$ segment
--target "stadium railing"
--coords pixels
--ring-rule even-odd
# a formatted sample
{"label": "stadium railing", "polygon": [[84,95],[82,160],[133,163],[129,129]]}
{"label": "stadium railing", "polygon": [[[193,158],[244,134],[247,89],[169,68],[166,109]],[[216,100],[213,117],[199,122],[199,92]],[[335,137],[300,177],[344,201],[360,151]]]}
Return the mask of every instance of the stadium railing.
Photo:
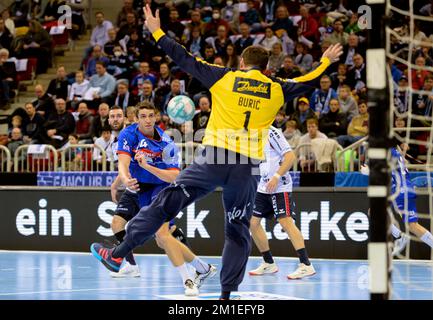
{"label": "stadium railing", "polygon": [[11,172],[12,162],[12,158],[10,150],[5,146],[1,145],[0,146],[0,172]]}
{"label": "stadium railing", "polygon": [[14,172],[27,172],[50,171],[58,171],[59,157],[58,152],[53,146],[49,145],[23,145],[18,147],[14,155]]}
{"label": "stadium railing", "polygon": [[360,171],[361,165],[367,161],[367,154],[366,150],[368,147],[368,136],[366,136],[349,146],[343,149],[337,153],[336,158],[336,172],[349,172]]}
{"label": "stadium railing", "polygon": [[[60,167],[61,171],[88,171],[92,172],[97,171],[107,171],[107,160],[110,160],[114,167],[109,167],[115,169],[112,159],[108,159],[106,151],[101,147],[97,145],[89,144],[78,144],[76,145],[70,145],[65,148],[60,152],[61,158],[61,165]],[[95,159],[95,148],[100,152]]]}

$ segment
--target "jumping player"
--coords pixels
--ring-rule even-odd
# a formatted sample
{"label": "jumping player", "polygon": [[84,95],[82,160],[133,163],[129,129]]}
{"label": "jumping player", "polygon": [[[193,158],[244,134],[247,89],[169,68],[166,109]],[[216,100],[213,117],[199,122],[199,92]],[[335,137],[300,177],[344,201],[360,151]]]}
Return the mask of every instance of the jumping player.
{"label": "jumping player", "polygon": [[[402,218],[404,223],[408,223],[409,231],[433,249],[433,237],[430,232],[418,223],[418,216],[416,206],[416,195],[413,184],[408,176],[409,172],[406,166],[403,154],[394,146],[391,150],[391,158],[395,168],[392,171],[392,178],[391,193],[395,194],[399,186],[399,192],[397,197],[392,202],[393,208]],[[396,241],[393,255],[396,255],[404,249],[408,240],[404,233],[395,225],[391,223],[391,231],[392,235]],[[361,171],[364,174],[369,174],[368,166],[364,166]],[[402,145],[404,151],[407,147],[407,145]]]}
{"label": "jumping player", "polygon": [[315,79],[324,72],[331,62],[336,61],[343,51],[340,45],[331,46],[324,54],[317,69],[310,74],[290,81],[265,76],[262,71],[266,69],[268,61],[268,52],[259,46],[250,46],[244,50],[240,63],[240,70],[236,71],[223,67],[211,65],[195,58],[161,30],[158,10],[154,17],[148,4],[145,8],[146,25],[160,47],[182,70],[191,74],[210,90],[213,103],[213,109],[203,141],[203,147],[193,163],[179,174],[173,184],[161,191],[150,205],[142,209],[129,223],[125,238],[121,245],[113,249],[98,243],[92,244],[91,249],[95,257],[109,269],[117,273],[124,258],[135,248],[151,238],[156,233],[163,223],[171,220],[185,207],[214,191],[216,187],[222,187],[225,212],[225,243],[222,256],[221,283],[221,299],[229,299],[231,291],[236,291],[243,279],[251,246],[251,238],[249,226],[258,183],[256,173],[259,161],[263,159],[263,149],[268,137],[268,130],[278,111],[284,103],[312,89],[305,82]]}
{"label": "jumping player", "polygon": [[[121,244],[125,235],[125,226],[138,212],[140,208],[147,206],[158,193],[175,180],[180,171],[177,159],[177,148],[173,142],[159,127],[155,126],[156,116],[156,110],[152,103],[142,102],[136,108],[138,123],[130,125],[120,133],[118,143],[119,171],[119,178],[127,188],[120,199],[112,224],[112,229]],[[216,273],[215,268],[194,255],[189,248],[173,237],[169,231],[169,221],[156,232],[156,239],[159,246],[164,249],[170,260],[180,273],[185,287],[185,294],[189,296],[198,295],[198,287],[205,278]],[[116,277],[136,277],[141,276],[131,250],[126,257],[126,261],[121,270],[112,275]],[[191,263],[197,271],[196,277],[191,275],[185,262]]]}
{"label": "jumping player", "polygon": [[249,272],[250,275],[256,276],[278,272],[278,268],[272,256],[266,234],[261,224],[261,218],[271,219],[274,217],[279,223],[288,235],[300,259],[300,263],[296,271],[288,275],[288,279],[298,279],[315,274],[315,269],[309,260],[302,234],[295,224],[293,217],[293,213],[294,206],[291,198],[292,186],[292,180],[288,171],[296,160],[296,156],[281,131],[272,126],[269,131],[269,140],[265,147],[265,161],[260,164],[261,179],[258,188],[250,227],[253,239],[255,243],[262,255],[264,260],[258,268]]}

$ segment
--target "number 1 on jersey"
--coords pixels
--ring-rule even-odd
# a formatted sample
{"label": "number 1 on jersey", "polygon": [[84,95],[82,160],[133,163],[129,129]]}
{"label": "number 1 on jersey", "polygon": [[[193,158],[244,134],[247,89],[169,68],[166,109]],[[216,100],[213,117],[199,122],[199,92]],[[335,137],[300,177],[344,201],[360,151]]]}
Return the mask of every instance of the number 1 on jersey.
{"label": "number 1 on jersey", "polygon": [[244,124],[244,128],[247,132],[248,131],[248,127],[250,119],[251,113],[251,111],[247,111],[243,113],[246,114],[246,118]]}

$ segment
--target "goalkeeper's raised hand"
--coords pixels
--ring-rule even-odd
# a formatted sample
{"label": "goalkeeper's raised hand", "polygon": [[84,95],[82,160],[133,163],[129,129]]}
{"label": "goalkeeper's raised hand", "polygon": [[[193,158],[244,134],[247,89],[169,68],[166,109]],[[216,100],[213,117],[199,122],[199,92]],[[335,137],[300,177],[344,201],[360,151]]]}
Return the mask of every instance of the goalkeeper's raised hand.
{"label": "goalkeeper's raised hand", "polygon": [[333,63],[339,60],[339,58],[343,53],[343,48],[341,44],[337,43],[338,44],[332,45],[323,53],[322,57],[326,57]]}
{"label": "goalkeeper's raised hand", "polygon": [[155,16],[154,16],[150,7],[148,3],[143,9],[144,10],[145,18],[145,24],[150,32],[153,33],[159,29],[160,29],[160,23],[159,10],[156,10]]}

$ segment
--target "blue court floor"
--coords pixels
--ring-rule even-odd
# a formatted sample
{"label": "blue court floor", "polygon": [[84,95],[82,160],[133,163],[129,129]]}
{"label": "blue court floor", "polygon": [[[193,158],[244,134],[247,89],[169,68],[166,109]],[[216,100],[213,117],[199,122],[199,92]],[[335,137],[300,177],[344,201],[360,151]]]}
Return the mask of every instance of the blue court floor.
{"label": "blue court floor", "polygon": [[[171,265],[166,256],[160,255],[140,255],[136,257],[141,270],[141,278],[129,279],[113,279],[106,270],[91,254],[30,252],[5,252],[0,252],[0,299],[13,300],[19,299],[32,300],[91,300],[184,299],[180,277]],[[311,259],[318,274],[305,280],[287,280],[286,275],[295,269],[298,261],[291,258],[276,258],[280,270],[277,274],[260,277],[253,277],[246,275],[237,295],[243,300],[254,299],[317,299],[324,300],[369,299],[367,261],[326,260]],[[429,261],[394,261],[393,286],[393,299],[433,299],[433,263]],[[203,285],[199,299],[217,299],[219,292],[219,277],[215,276]],[[247,271],[254,268],[261,262],[260,258],[250,258]],[[221,259],[214,257],[205,257],[204,259],[220,267]]]}

